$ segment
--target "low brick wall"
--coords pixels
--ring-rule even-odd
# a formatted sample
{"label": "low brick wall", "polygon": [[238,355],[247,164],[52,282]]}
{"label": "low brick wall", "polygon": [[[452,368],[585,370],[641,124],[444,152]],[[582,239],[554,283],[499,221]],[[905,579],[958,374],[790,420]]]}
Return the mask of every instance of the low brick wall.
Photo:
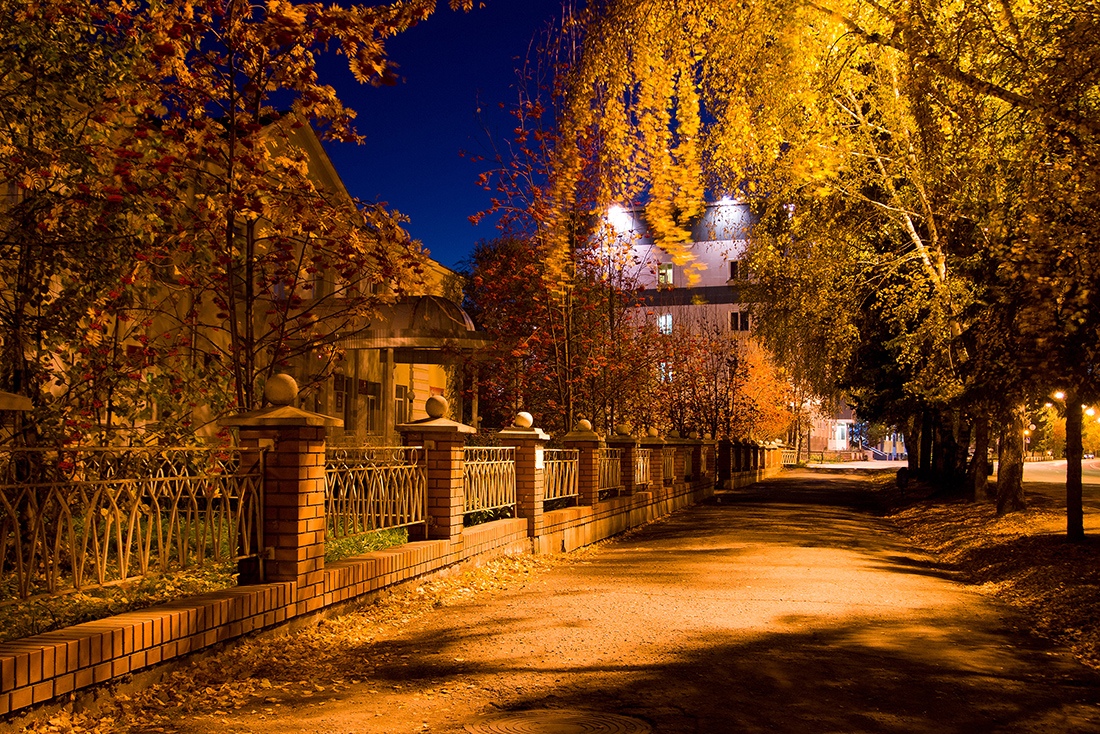
{"label": "low brick wall", "polygon": [[[435,512],[418,541],[329,564],[324,563],[324,435],[314,415],[299,412],[288,419],[284,413],[241,426],[242,441],[270,444],[273,488],[265,514],[266,539],[273,561],[262,584],[242,572],[241,586],[0,645],[0,716],[121,677],[240,636],[314,614],[385,588],[468,562],[480,562],[503,554],[566,552],[647,523],[714,494],[716,480],[713,444],[678,439],[673,473],[666,478],[651,460],[652,481],[633,484],[634,459],[638,441],[619,439],[627,480],[621,496],[599,501],[595,457],[603,441],[588,429],[570,434],[580,451],[577,506],[543,513],[541,452],[547,436],[532,428],[501,432],[523,449],[517,453],[517,510],[521,517],[464,528],[461,436],[474,430],[439,418],[412,426],[414,443],[426,447],[428,472],[428,506]],[[759,450],[751,470],[728,473],[720,483],[723,488],[743,487],[781,470],[776,452]],[[293,473],[297,483],[283,476],[286,466],[306,467]],[[683,480],[687,460],[694,468],[691,480]]]}
{"label": "low brick wall", "polygon": [[[295,582],[277,582],[222,590],[173,603],[90,622],[0,645],[0,715],[117,678],[254,631],[271,628],[308,613],[300,612]],[[531,546],[525,519],[510,519],[468,528],[455,540],[419,541],[330,564],[324,570],[323,609],[467,561],[481,561],[504,554],[530,552]]]}
{"label": "low brick wall", "polygon": [[551,511],[544,514],[543,533],[533,541],[535,553],[568,552],[613,536],[626,530],[646,524],[683,507],[699,502],[713,494],[714,480],[701,479],[691,483],[659,487],[645,491],[638,491],[628,496],[610,498],[591,506],[577,506]]}

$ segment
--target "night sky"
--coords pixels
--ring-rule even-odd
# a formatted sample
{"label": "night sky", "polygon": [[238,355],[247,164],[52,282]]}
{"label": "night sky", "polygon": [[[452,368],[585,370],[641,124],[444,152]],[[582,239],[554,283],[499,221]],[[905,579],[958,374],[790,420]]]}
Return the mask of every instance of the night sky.
{"label": "night sky", "polygon": [[367,139],[364,145],[329,144],[325,146],[350,193],[366,201],[383,201],[411,218],[407,229],[442,263],[453,268],[468,255],[477,241],[494,237],[497,231],[488,220],[475,228],[466,218],[487,206],[489,195],[475,184],[484,166],[459,156],[461,150],[486,154],[485,122],[500,141],[509,135],[513,124],[497,105],[515,102],[516,72],[534,37],[561,15],[561,0],[485,0],[485,7],[466,14],[451,12],[442,0],[430,20],[388,41],[389,52],[404,80],[396,86],[377,88],[358,85],[347,71],[343,57],[328,58],[322,70],[349,106],[358,111],[357,128]]}

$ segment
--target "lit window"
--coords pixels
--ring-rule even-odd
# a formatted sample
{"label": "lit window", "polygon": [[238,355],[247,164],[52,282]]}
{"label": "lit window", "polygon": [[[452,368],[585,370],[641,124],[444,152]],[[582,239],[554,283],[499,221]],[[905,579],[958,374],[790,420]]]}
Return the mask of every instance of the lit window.
{"label": "lit window", "polygon": [[673,330],[672,318],[672,314],[667,313],[658,315],[657,320],[657,327],[660,334],[671,335]]}
{"label": "lit window", "polygon": [[663,361],[658,364],[660,382],[665,383],[670,383],[672,380],[673,372],[668,363]]}
{"label": "lit window", "polygon": [[657,280],[658,286],[673,286],[673,265],[670,263],[659,264],[657,270]]}

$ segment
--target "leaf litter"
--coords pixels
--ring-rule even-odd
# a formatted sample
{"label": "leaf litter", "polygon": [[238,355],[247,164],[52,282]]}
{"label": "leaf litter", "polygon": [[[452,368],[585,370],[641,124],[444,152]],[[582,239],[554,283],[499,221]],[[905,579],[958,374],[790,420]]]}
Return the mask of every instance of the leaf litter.
{"label": "leaf litter", "polygon": [[895,513],[890,518],[915,546],[934,557],[940,566],[955,573],[960,581],[1021,611],[1030,620],[1033,631],[1070,650],[1076,659],[1093,669],[1100,669],[1100,538],[1089,535],[1083,543],[1066,541],[1065,524],[1064,486],[1025,484],[1028,509],[996,517],[995,501],[922,501]]}
{"label": "leaf litter", "polygon": [[21,731],[33,733],[99,734],[137,732],[178,732],[174,723],[187,716],[224,716],[238,710],[275,715],[283,705],[300,705],[321,694],[333,695],[370,681],[376,664],[389,661],[393,655],[371,648],[376,639],[436,609],[509,588],[520,588],[550,569],[588,557],[595,545],[571,553],[558,555],[514,555],[497,558],[475,568],[404,586],[386,596],[299,630],[266,633],[238,640],[220,649],[193,657],[140,691],[102,696],[86,711],[73,710],[72,704],[50,714],[28,716]]}

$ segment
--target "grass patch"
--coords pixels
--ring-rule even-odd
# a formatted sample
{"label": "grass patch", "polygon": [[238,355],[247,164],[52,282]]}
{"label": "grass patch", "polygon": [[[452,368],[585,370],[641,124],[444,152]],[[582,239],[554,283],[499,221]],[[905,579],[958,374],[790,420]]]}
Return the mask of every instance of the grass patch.
{"label": "grass patch", "polygon": [[329,563],[355,556],[404,544],[408,542],[408,528],[392,528],[353,535],[340,538],[327,538],[325,548],[325,562]]}
{"label": "grass patch", "polygon": [[[235,561],[222,561],[195,568],[160,574],[153,574],[130,582],[103,587],[94,587],[75,592],[41,595],[0,605],[0,642],[11,641],[71,626],[235,586],[237,582],[237,566]],[[400,528],[372,532],[326,542],[326,563],[345,558],[408,543],[408,529]]]}

